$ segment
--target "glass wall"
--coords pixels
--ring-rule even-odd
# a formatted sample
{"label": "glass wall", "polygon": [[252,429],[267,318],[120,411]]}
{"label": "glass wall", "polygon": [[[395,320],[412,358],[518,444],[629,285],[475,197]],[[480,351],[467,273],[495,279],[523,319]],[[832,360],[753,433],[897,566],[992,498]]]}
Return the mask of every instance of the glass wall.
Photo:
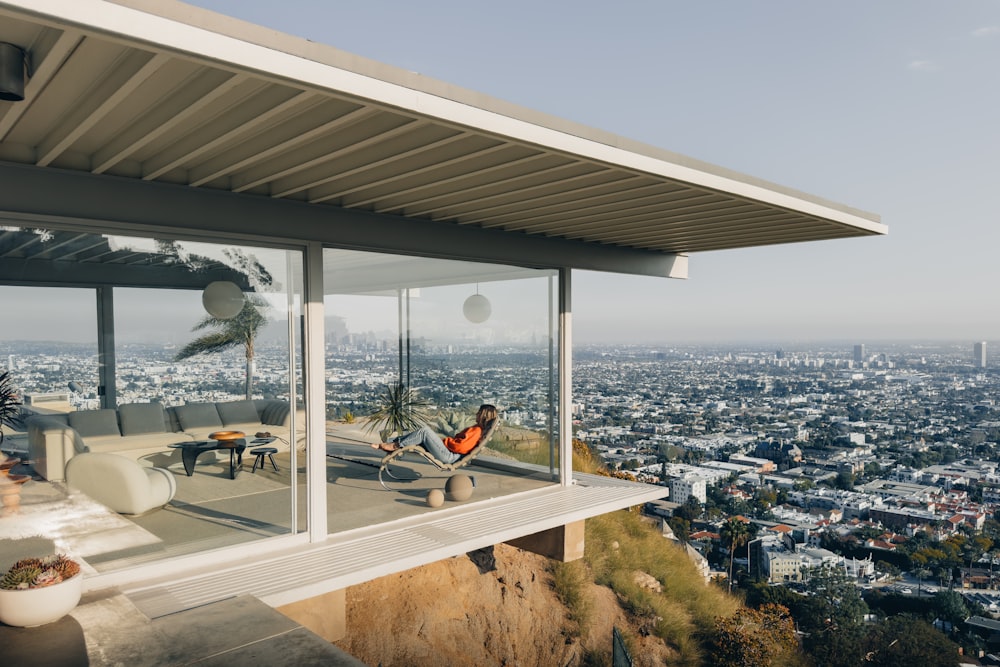
{"label": "glass wall", "polygon": [[385,450],[369,446],[400,435],[400,431],[381,433],[387,425],[370,417],[392,406],[391,390],[401,390],[415,419],[403,432],[425,424],[443,439],[472,424],[480,404],[496,405],[502,424],[466,471],[477,483],[471,501],[552,484],[557,467],[554,432],[556,407],[556,277],[554,272],[505,266],[331,249],[324,250],[326,334],[327,433],[330,531],[335,532],[428,509],[425,499],[430,490],[443,487],[452,473],[438,470],[420,457],[404,456],[393,479],[382,475],[387,487],[408,502],[388,502],[376,472]]}
{"label": "glass wall", "polygon": [[[19,460],[5,486],[17,483],[19,501],[6,503],[0,523],[0,560],[49,548],[77,556],[92,570],[107,571],[170,557],[305,531],[304,415],[301,382],[301,252],[297,250],[69,231],[5,227],[0,230],[0,255],[13,263],[0,270],[6,312],[19,314],[0,333],[0,347],[15,389],[24,394],[59,394],[66,401],[24,405],[23,422],[5,427],[4,452]],[[18,262],[32,269],[17,273]]]}
{"label": "glass wall", "polygon": [[[8,370],[17,380],[16,387],[23,401],[32,409],[65,411],[72,406],[98,407],[98,355],[94,290],[80,288],[12,286],[0,284],[0,301],[3,305],[3,323],[0,327],[0,370]],[[23,429],[12,429],[9,425],[6,430],[7,448],[25,448]],[[59,353],[55,355],[53,345],[56,340],[59,344]],[[58,308],[46,307],[46,304],[59,304]],[[66,322],[73,322],[74,326],[67,329]]]}

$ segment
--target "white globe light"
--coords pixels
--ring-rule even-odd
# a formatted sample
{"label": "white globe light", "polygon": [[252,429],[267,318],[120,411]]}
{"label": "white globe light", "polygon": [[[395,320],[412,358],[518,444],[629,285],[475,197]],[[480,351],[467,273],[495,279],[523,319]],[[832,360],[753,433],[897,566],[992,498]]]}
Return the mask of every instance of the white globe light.
{"label": "white globe light", "polygon": [[213,317],[223,320],[231,319],[240,313],[244,304],[244,295],[238,285],[229,281],[215,281],[208,284],[203,291],[202,300],[205,310]]}
{"label": "white globe light", "polygon": [[463,311],[464,315],[470,322],[477,323],[481,323],[487,320],[491,314],[491,304],[487,298],[477,293],[467,298],[463,305]]}

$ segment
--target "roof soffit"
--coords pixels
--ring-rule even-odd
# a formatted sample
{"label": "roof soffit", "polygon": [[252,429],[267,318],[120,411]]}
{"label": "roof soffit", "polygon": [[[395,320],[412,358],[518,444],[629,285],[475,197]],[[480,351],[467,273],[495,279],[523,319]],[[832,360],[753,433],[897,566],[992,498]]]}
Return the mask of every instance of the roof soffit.
{"label": "roof soffit", "polygon": [[[0,159],[300,201],[392,215],[670,253],[679,253],[886,233],[874,216],[661,151],[592,131],[593,140],[579,127],[554,119],[543,125],[492,110],[489,98],[447,87],[453,98],[474,99],[481,107],[420,89],[445,86],[325,47],[258,28],[253,43],[222,34],[249,25],[178,3],[156,3],[214,26],[220,33],[133,9],[149,2],[104,3],[95,18],[94,0],[0,0],[0,41],[19,41],[31,50],[34,70],[22,104],[0,102]],[[323,62],[332,59],[353,65],[355,71]]]}

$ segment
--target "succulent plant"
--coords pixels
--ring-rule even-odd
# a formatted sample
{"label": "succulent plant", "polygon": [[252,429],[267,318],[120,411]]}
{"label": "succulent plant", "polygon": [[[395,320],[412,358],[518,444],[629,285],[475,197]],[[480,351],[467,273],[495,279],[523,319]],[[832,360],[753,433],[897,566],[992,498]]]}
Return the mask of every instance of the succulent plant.
{"label": "succulent plant", "polygon": [[17,561],[0,579],[0,589],[13,590],[20,590],[43,587],[62,582],[74,576],[80,572],[79,564],[63,555],[57,555],[40,558],[28,558]]}
{"label": "succulent plant", "polygon": [[20,562],[9,569],[0,580],[0,589],[11,590],[30,588],[32,583],[41,572],[41,568],[22,564]]}
{"label": "succulent plant", "polygon": [[474,424],[475,420],[474,416],[460,411],[453,410],[441,413],[435,416],[432,426],[437,432],[449,435],[457,433],[463,429]]}

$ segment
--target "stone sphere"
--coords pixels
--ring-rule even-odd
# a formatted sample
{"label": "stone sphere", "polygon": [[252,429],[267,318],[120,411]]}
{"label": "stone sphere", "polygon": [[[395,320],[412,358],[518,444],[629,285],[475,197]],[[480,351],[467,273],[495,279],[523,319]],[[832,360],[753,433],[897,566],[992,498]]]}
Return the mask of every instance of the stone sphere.
{"label": "stone sphere", "polygon": [[472,479],[467,475],[461,474],[457,474],[450,477],[446,483],[445,488],[445,496],[448,500],[459,501],[463,501],[470,498],[474,487]]}
{"label": "stone sphere", "polygon": [[439,507],[443,505],[445,497],[443,492],[439,489],[432,489],[427,493],[425,501],[427,505],[433,508]]}

